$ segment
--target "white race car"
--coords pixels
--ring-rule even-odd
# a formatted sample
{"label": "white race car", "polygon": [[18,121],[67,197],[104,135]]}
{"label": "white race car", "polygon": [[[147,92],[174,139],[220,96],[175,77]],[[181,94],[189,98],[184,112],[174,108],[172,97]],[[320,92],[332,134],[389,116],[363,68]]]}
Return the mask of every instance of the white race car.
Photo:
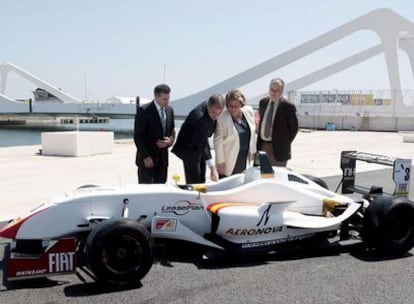
{"label": "white race car", "polygon": [[[270,166],[265,153],[257,153],[256,165],[246,171],[207,185],[180,185],[176,183],[152,185],[127,185],[111,188],[89,185],[81,187],[41,205],[27,214],[12,221],[0,230],[0,237],[10,239],[5,249],[5,276],[8,281],[50,276],[55,274],[74,273],[77,267],[87,267],[98,281],[118,285],[135,284],[147,274],[153,263],[155,245],[172,240],[189,242],[205,248],[235,254],[276,251],[316,239],[345,240],[351,238],[363,241],[367,248],[398,255],[406,253],[414,246],[414,203],[407,198],[410,178],[411,160],[394,158],[346,150],[341,156],[341,166],[343,171],[342,195],[329,190],[321,179],[295,173],[288,169]],[[356,160],[379,163],[393,166],[393,177],[396,184],[394,194],[385,194],[380,187],[366,188],[354,185]]]}

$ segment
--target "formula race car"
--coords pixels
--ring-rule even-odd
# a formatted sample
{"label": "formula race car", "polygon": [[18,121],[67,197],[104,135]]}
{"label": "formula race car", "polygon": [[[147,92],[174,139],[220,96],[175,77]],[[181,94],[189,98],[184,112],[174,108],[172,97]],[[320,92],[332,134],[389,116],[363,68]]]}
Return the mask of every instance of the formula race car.
{"label": "formula race car", "polygon": [[[393,255],[403,255],[414,246],[414,203],[408,199],[411,159],[401,159],[345,150],[340,157],[343,174],[341,195],[328,190],[324,181],[316,177],[298,174],[286,168],[271,167],[265,153],[259,152],[256,157],[255,165],[244,172],[223,179],[216,183],[197,185],[179,185],[178,183],[149,185],[128,185],[112,188],[86,185],[41,205],[27,214],[12,221],[0,230],[0,237],[10,239],[5,249],[5,276],[8,281],[42,277],[75,272],[78,267],[86,268],[99,281],[119,286],[136,284],[147,274],[153,263],[155,245],[175,241],[197,244],[202,248],[230,254],[241,254],[271,252],[299,246],[304,242],[315,240],[337,240],[358,239],[370,250]],[[396,185],[393,195],[384,193],[381,187],[373,186],[368,188],[355,185],[355,164],[359,160],[393,166],[393,178]]]}

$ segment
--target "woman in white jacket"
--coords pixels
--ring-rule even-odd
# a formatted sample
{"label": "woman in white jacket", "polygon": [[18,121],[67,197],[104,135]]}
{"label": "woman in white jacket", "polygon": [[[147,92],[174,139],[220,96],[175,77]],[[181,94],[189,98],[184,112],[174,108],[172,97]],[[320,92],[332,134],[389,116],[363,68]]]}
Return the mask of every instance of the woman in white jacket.
{"label": "woman in white jacket", "polygon": [[226,94],[226,109],[218,119],[214,137],[215,158],[218,172],[221,177],[229,176],[233,174],[240,173],[245,170],[247,166],[253,158],[253,156],[256,151],[256,128],[253,109],[246,105],[246,99],[239,89],[233,89]]}

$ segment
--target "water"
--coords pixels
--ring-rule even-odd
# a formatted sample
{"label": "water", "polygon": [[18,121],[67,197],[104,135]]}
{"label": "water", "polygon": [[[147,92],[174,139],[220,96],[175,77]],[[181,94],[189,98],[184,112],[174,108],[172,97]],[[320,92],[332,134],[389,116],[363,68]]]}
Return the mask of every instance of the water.
{"label": "water", "polygon": [[[0,147],[24,146],[29,145],[41,145],[41,132],[58,131],[64,131],[75,130],[74,125],[60,125],[59,129],[55,128],[36,128],[26,129],[19,127],[0,127]],[[115,139],[133,139],[134,119],[111,119],[109,123],[97,124],[80,124],[80,131],[113,131]],[[180,120],[176,120],[175,124],[178,129],[184,121]]]}
{"label": "water", "polygon": [[[35,128],[27,129],[19,127],[5,127],[0,128],[0,147],[22,146],[31,145],[41,145],[41,132],[58,131],[64,131],[75,130],[74,125],[60,125],[59,129],[55,128]],[[114,135],[115,139],[124,139],[133,138],[134,120],[132,119],[112,119],[109,123],[97,124],[80,124],[80,131],[114,131]]]}

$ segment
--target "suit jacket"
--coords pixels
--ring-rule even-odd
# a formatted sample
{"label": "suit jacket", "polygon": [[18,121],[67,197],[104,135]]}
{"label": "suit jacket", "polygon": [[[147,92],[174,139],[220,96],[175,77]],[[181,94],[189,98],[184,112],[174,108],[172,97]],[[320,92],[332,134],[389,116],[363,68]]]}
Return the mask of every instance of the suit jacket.
{"label": "suit jacket", "polygon": [[212,120],[208,114],[207,107],[207,102],[203,102],[191,111],[182,125],[178,134],[177,140],[172,150],[172,152],[178,156],[181,160],[204,161],[212,158],[208,139],[214,132],[216,125],[216,121]]}
{"label": "suit jacket", "polygon": [[[234,169],[240,148],[239,135],[233,121],[231,114],[226,109],[220,116],[217,122],[217,127],[214,136],[214,144],[216,160],[216,164],[225,163],[225,175],[227,176],[231,175]],[[253,109],[249,106],[243,106],[241,110],[248,124],[250,130],[249,153],[250,158],[256,151],[256,129]]]}
{"label": "suit jacket", "polygon": [[[291,144],[295,137],[298,131],[298,120],[296,114],[296,109],[294,105],[282,97],[279,102],[274,119],[272,133],[272,145],[275,158],[279,161],[286,161],[291,158]],[[259,110],[260,120],[258,132],[257,147],[259,150],[263,141],[260,136],[260,132],[266,107],[269,102],[269,97],[262,99],[259,103]]]}
{"label": "suit jacket", "polygon": [[[135,118],[134,141],[137,148],[136,159],[136,166],[143,166],[143,159],[149,156],[152,156],[154,162],[162,162],[166,165],[168,165],[168,148],[160,149],[156,145],[156,141],[164,138],[161,120],[154,101],[153,101],[138,108]],[[173,142],[175,138],[175,127],[174,114],[173,109],[169,106],[165,106],[166,120],[166,137],[170,137],[171,141]]]}

